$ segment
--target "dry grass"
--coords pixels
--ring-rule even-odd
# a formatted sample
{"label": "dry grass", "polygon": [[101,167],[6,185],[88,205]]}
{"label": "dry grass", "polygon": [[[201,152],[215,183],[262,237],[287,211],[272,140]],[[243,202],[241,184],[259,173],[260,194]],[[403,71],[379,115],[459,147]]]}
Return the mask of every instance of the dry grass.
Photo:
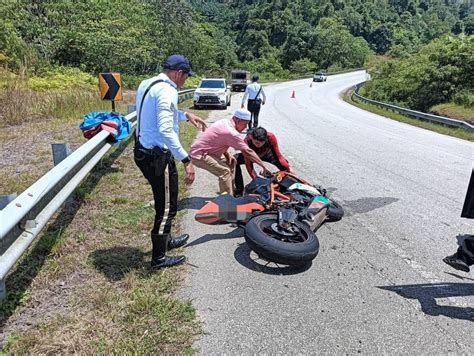
{"label": "dry grass", "polygon": [[[0,352],[19,354],[68,353],[190,353],[193,339],[201,331],[195,319],[195,313],[190,303],[173,299],[173,293],[179,284],[180,276],[187,266],[152,273],[148,268],[150,253],[149,231],[155,211],[147,203],[152,197],[150,188],[133,162],[132,145],[130,140],[119,144],[91,173],[76,191],[74,202],[62,209],[44,231],[7,279],[8,298],[0,307],[0,338],[3,348]],[[8,142],[9,149],[18,151],[12,165],[0,169],[1,189],[10,192],[23,190],[51,167],[49,148],[50,141],[60,137],[72,144],[73,148],[84,141],[77,126],[82,115],[76,112],[69,121],[54,117],[46,122],[23,123],[20,130],[3,130],[1,142]],[[182,139],[188,146],[197,132],[191,125],[183,124]],[[182,199],[186,193],[181,170],[180,194]]]}
{"label": "dry grass", "polygon": [[96,110],[98,108],[109,109],[109,106],[101,102],[97,93],[88,90],[80,91],[50,91],[45,93],[41,93],[28,89],[22,89],[12,86],[0,91],[0,101],[2,105],[0,108],[0,127],[15,126],[26,122],[30,123],[48,120],[61,115],[63,119],[71,119],[79,106],[85,112]]}
{"label": "dry grass", "polygon": [[[78,128],[83,116],[90,111],[111,111],[111,103],[98,99],[98,94],[88,91],[66,92],[49,92],[41,94],[27,89],[16,89],[10,92],[6,89],[0,92],[0,194],[20,193],[53,167],[51,143],[68,143],[73,150],[86,141]],[[123,101],[117,105],[117,110],[125,113],[127,102]],[[3,117],[4,113],[11,113]]]}

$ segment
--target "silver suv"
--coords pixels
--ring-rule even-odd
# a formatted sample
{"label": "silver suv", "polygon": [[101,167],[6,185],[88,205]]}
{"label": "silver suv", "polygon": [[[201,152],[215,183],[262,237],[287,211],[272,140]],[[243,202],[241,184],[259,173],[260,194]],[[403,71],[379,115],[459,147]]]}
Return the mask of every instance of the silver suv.
{"label": "silver suv", "polygon": [[199,109],[203,106],[215,106],[224,109],[228,106],[230,106],[231,100],[231,93],[230,89],[226,84],[225,79],[210,79],[206,78],[201,80],[195,91],[193,101],[195,109]]}

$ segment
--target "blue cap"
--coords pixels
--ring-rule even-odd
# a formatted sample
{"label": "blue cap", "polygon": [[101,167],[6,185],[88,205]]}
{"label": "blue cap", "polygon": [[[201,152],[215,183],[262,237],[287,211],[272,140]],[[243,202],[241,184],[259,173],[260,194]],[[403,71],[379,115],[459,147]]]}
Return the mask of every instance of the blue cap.
{"label": "blue cap", "polygon": [[190,76],[194,76],[195,74],[191,69],[191,65],[189,61],[185,56],[178,54],[173,54],[168,57],[163,63],[163,68],[170,70],[181,70],[185,72]]}

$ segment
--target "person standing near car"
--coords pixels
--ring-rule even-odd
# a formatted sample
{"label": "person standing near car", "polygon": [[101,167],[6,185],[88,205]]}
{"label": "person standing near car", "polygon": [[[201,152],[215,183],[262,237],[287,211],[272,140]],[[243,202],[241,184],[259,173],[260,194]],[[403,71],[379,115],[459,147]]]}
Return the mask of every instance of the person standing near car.
{"label": "person standing near car", "polygon": [[164,72],[154,77],[142,81],[138,88],[136,96],[137,118],[137,125],[135,137],[134,158],[136,164],[151,186],[153,192],[155,212],[154,224],[151,231],[152,249],[151,267],[156,269],[180,264],[185,261],[185,256],[166,256],[166,250],[183,246],[190,236],[186,234],[174,239],[170,236],[172,224],[177,212],[178,190],[178,172],[176,167],[175,158],[183,163],[186,174],[185,183],[191,185],[195,177],[195,171],[187,152],[183,147],[179,139],[179,122],[187,120],[204,131],[207,126],[203,120],[191,113],[178,110],[178,89],[182,87],[188,77],[194,74],[191,70],[189,60],[182,55],[175,54],[168,57],[163,64]]}
{"label": "person standing near car", "polygon": [[247,102],[247,107],[248,111],[250,111],[252,115],[248,125],[249,131],[251,128],[258,127],[258,119],[261,106],[265,104],[266,98],[265,93],[262,86],[258,84],[259,76],[257,75],[253,75],[251,84],[247,85],[241,104],[241,108],[244,108],[246,100]]}

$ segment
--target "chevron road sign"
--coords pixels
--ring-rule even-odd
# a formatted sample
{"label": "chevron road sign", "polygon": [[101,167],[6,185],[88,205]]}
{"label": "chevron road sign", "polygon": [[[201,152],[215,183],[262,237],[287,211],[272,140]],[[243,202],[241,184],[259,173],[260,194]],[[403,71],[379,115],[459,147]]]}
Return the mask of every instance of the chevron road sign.
{"label": "chevron road sign", "polygon": [[121,78],[120,73],[99,73],[99,84],[101,99],[104,100],[112,100],[112,110],[115,111],[115,101],[123,101]]}

